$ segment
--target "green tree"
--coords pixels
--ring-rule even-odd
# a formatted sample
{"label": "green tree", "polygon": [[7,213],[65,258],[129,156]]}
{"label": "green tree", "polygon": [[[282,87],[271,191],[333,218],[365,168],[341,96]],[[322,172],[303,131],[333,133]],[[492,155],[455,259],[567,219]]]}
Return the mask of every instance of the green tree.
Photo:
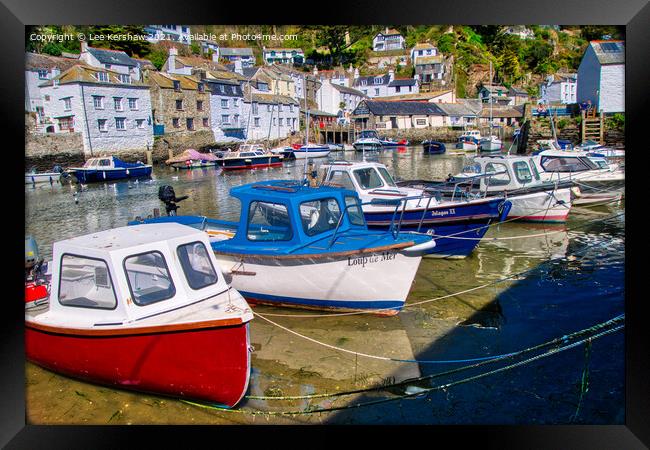
{"label": "green tree", "polygon": [[348,50],[363,37],[367,37],[370,33],[367,26],[328,25],[327,25],[320,26],[304,26],[300,30],[313,32],[317,46],[323,46],[327,48],[332,59],[332,63],[336,65],[340,64],[345,56],[352,56]]}

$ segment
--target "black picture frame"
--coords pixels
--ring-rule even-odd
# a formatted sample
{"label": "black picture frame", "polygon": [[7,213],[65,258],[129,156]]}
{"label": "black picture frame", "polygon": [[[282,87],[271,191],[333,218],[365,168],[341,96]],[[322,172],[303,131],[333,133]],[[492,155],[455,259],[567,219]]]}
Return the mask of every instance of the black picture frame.
{"label": "black picture frame", "polygon": [[0,42],[4,64],[1,72],[0,93],[3,122],[3,153],[5,157],[4,198],[10,226],[11,238],[5,240],[5,285],[3,325],[0,329],[0,400],[0,445],[10,448],[118,448],[138,445],[136,439],[145,436],[148,447],[162,441],[167,446],[189,444],[186,432],[201,433],[211,446],[237,442],[227,438],[247,439],[248,427],[190,427],[41,426],[25,425],[24,382],[24,311],[19,299],[24,294],[21,283],[23,266],[20,236],[24,234],[21,221],[15,217],[24,209],[24,197],[19,193],[24,162],[18,151],[24,144],[24,35],[26,25],[45,24],[153,23],[285,24],[289,23],[392,24],[581,24],[626,25],[626,137],[628,182],[626,189],[626,238],[631,240],[626,247],[626,410],[625,425],[607,426],[465,426],[435,427],[337,427],[333,433],[331,427],[255,427],[249,438],[276,438],[265,445],[285,445],[294,439],[300,445],[308,445],[321,435],[336,445],[350,438],[389,438],[415,444],[419,438],[427,439],[423,445],[451,445],[439,439],[450,438],[453,446],[471,444],[487,448],[626,448],[647,448],[650,442],[650,394],[648,387],[650,356],[646,333],[645,297],[641,283],[644,277],[644,250],[649,249],[644,235],[644,191],[640,181],[647,144],[648,81],[650,77],[650,4],[645,0],[612,1],[598,0],[520,0],[410,1],[406,2],[333,0],[321,3],[303,3],[176,2],[166,0],[134,2],[86,0],[55,2],[40,0],[4,0],[0,6],[0,21],[3,38]]}

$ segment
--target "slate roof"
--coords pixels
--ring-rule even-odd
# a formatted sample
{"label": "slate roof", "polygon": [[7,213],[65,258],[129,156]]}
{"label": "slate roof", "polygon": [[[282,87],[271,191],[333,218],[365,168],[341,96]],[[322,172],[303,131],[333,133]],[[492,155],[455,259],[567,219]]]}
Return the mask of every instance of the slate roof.
{"label": "slate roof", "polygon": [[121,65],[125,66],[134,67],[138,66],[138,64],[135,60],[128,56],[125,52],[113,50],[88,47],[87,49],[89,53],[95,57],[99,62],[103,64],[116,65]]}
{"label": "slate roof", "polygon": [[414,50],[429,49],[435,49],[437,48],[433,45],[429,43],[417,43],[413,48]]}
{"label": "slate roof", "polygon": [[427,92],[411,93],[398,95],[394,95],[390,96],[391,100],[418,101],[426,101],[431,99],[448,93],[452,91],[450,88],[446,90],[431,92]]}
{"label": "slate roof", "polygon": [[222,47],[219,51],[220,56],[224,57],[229,56],[253,56],[253,52],[252,48],[226,48]]}
{"label": "slate roof", "polygon": [[332,87],[340,92],[346,93],[363,97],[367,97],[364,93],[356,89],[332,83],[331,85]]}
{"label": "slate roof", "polygon": [[395,79],[387,85],[390,87],[399,86],[414,86],[418,83],[415,79],[409,78],[407,79]]}
{"label": "slate roof", "polygon": [[259,68],[260,67],[243,67],[242,70],[244,76],[248,78],[252,78],[257,72]]}
{"label": "slate roof", "polygon": [[483,85],[481,89],[481,90],[485,89],[486,90],[492,94],[498,94],[499,91],[501,91],[501,94],[505,96],[509,90],[504,87],[505,86],[497,85]]}
{"label": "slate roof", "polygon": [[57,68],[64,71],[79,63],[79,59],[63,58],[49,55],[26,52],[25,57],[25,68],[29,70],[48,69]]}
{"label": "slate roof", "polygon": [[[314,109],[309,109],[308,111],[310,115],[310,116],[323,117],[338,117],[338,115],[336,114]],[[305,114],[308,112],[303,109],[300,109],[300,113]]]}
{"label": "slate roof", "polygon": [[389,29],[382,32],[380,32],[376,35],[374,36],[380,35],[387,36],[400,35],[402,34],[398,31],[394,29]]}
{"label": "slate roof", "polygon": [[491,114],[493,118],[520,118],[524,116],[524,105],[518,105],[520,106],[497,107],[493,107],[491,112],[489,107],[483,108],[480,114],[480,117],[485,118],[489,118]]}
{"label": "slate roof", "polygon": [[591,41],[590,44],[595,53],[597,58],[601,65],[616,64],[625,64],[625,45],[624,41],[606,40],[608,41]]}
{"label": "slate roof", "polygon": [[[371,113],[375,115],[434,115],[439,116],[446,115],[443,110],[438,107],[436,103],[422,102],[394,101],[376,101],[364,100],[363,102]],[[358,108],[362,105],[360,104],[357,108]],[[355,114],[353,110],[353,115]]]}
{"label": "slate roof", "polygon": [[[124,83],[119,79],[120,73],[107,69],[102,69],[80,63],[61,73],[61,74],[49,81],[39,85],[40,87],[48,86],[52,86],[54,80],[58,80],[60,85],[67,84],[78,83],[82,82],[103,85],[120,85],[128,87],[148,87],[147,84],[137,81],[131,78],[131,83]],[[109,81],[100,81],[96,78],[96,74],[100,72],[108,73]]]}
{"label": "slate roof", "polygon": [[462,103],[435,103],[435,105],[441,109],[447,116],[465,116],[474,117],[478,116],[478,112],[470,108],[466,105]]}
{"label": "slate roof", "polygon": [[[375,76],[363,76],[355,79],[353,85],[355,86],[369,86],[388,85],[390,81],[390,76],[387,74],[383,75]],[[367,83],[364,85],[362,83],[363,79]],[[375,79],[380,79],[380,82],[376,82]]]}

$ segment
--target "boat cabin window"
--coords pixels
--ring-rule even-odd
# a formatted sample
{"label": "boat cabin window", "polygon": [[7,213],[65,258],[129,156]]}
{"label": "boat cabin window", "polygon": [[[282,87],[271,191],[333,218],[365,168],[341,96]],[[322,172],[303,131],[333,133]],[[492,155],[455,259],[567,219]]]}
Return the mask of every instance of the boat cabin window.
{"label": "boat cabin window", "polygon": [[599,169],[608,169],[609,167],[608,163],[604,160],[596,159],[592,159],[592,163],[593,162],[597,165]]}
{"label": "boat cabin window", "polygon": [[354,175],[358,183],[363,190],[377,188],[383,186],[383,182],[382,182],[380,177],[374,168],[370,167],[371,168],[358,169],[354,171]]}
{"label": "boat cabin window", "polygon": [[528,165],[523,161],[518,161],[513,163],[513,170],[516,178],[520,183],[524,184],[532,182],[533,178],[530,170]]}
{"label": "boat cabin window", "polygon": [[568,157],[561,157],[543,156],[541,159],[541,165],[546,171],[553,172],[579,172],[597,168],[593,163],[586,158]]}
{"label": "boat cabin window", "polygon": [[99,162],[99,166],[110,166],[111,164],[111,163],[110,159],[100,159]]}
{"label": "boat cabin window", "polygon": [[535,179],[539,181],[540,180],[540,176],[536,165],[532,159],[530,159],[529,162],[529,166],[533,175],[534,175]]}
{"label": "boat cabin window", "polygon": [[97,160],[93,158],[85,162],[84,166],[82,167],[90,167],[96,165],[96,162]]}
{"label": "boat cabin window", "polygon": [[215,284],[218,280],[216,272],[212,264],[205,246],[202,242],[195,242],[182,245],[177,248],[177,253],[183,270],[188,283],[192,289],[197,290]]}
{"label": "boat cabin window", "polygon": [[60,304],[66,306],[105,309],[114,309],[117,305],[116,297],[107,264],[104,260],[66,254],[61,257],[61,266],[58,297]]}
{"label": "boat cabin window", "polygon": [[[485,174],[495,173],[496,175],[490,177],[486,182],[491,186],[500,186],[509,184],[511,181],[506,165],[501,163],[493,163],[491,162],[485,165]],[[504,173],[498,173],[500,172],[506,172]]]}
{"label": "boat cabin window", "polygon": [[257,155],[253,152],[243,152],[245,153],[240,153],[239,157],[246,157],[255,156]]}
{"label": "boat cabin window", "polygon": [[393,179],[387,169],[383,167],[378,167],[378,169],[380,173],[387,185],[392,187],[396,187],[396,185]]}
{"label": "boat cabin window", "polygon": [[254,241],[287,241],[291,239],[293,234],[288,211],[286,206],[282,204],[257,201],[253,201],[250,205],[249,210],[247,233],[247,239]]}
{"label": "boat cabin window", "polygon": [[365,226],[365,220],[361,206],[358,198],[351,196],[345,196],[345,202],[349,219],[352,224],[359,226]]}
{"label": "boat cabin window", "polygon": [[125,259],[124,264],[130,291],[133,298],[134,303],[140,306],[144,306],[172,298],[176,292],[163,255],[157,251],[150,252],[131,256]]}
{"label": "boat cabin window", "polygon": [[328,184],[337,185],[353,191],[356,189],[349,174],[345,171],[340,170],[336,170],[331,172],[328,180]]}
{"label": "boat cabin window", "polygon": [[324,199],[319,199],[300,203],[300,212],[302,225],[305,232],[308,236],[313,236],[331,230],[335,229],[341,216],[341,212],[337,201],[333,198],[328,198]]}

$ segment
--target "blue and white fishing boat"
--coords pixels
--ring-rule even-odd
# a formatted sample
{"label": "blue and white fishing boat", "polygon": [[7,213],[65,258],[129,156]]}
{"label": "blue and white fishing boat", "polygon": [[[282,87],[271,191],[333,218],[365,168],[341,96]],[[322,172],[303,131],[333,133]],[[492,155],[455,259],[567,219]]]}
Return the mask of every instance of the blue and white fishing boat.
{"label": "blue and white fishing boat", "polygon": [[393,225],[396,214],[400,219],[400,229],[431,234],[436,238],[436,246],[426,256],[430,257],[463,258],[470,254],[487,231],[491,223],[503,221],[509,212],[511,205],[504,197],[497,197],[474,199],[461,199],[453,201],[445,201],[436,197],[424,189],[401,187],[397,185],[383,164],[372,162],[359,162],[337,161],[331,164],[321,166],[319,178],[324,184],[337,186],[356,191],[363,203],[363,212],[369,227],[373,229],[390,229]]}
{"label": "blue and white fishing boat", "polygon": [[322,144],[310,143],[303,145],[296,149],[293,149],[293,154],[295,159],[316,158],[324,157],[328,156],[331,150],[328,145]]}
{"label": "blue and white fishing boat", "polygon": [[238,222],[209,219],[201,216],[174,216],[136,220],[129,225],[172,221],[195,227],[208,233],[213,250],[222,272],[232,279],[231,283],[249,302],[312,309],[365,310],[384,315],[396,315],[404,304],[423,254],[435,246],[435,241],[428,235],[395,230],[389,231],[369,230],[365,221],[358,195],[353,191],[332,187],[313,187],[293,181],[274,180],[254,183],[232,188],[230,194],[241,201],[241,214]]}
{"label": "blue and white fishing boat", "polygon": [[370,150],[372,151],[377,150],[381,150],[383,147],[383,145],[377,134],[376,130],[364,130],[361,131],[357,140],[353,144],[355,151],[361,151]]}
{"label": "blue and white fishing boat", "polygon": [[134,163],[125,162],[114,156],[107,156],[103,157],[90,158],[82,167],[72,167],[66,171],[81,183],[109,181],[122,179],[150,177],[152,172],[152,166],[140,162]]}
{"label": "blue and white fishing boat", "polygon": [[481,137],[480,131],[476,130],[467,130],[459,137],[456,145],[456,149],[464,150],[469,151],[474,151],[478,150]]}

